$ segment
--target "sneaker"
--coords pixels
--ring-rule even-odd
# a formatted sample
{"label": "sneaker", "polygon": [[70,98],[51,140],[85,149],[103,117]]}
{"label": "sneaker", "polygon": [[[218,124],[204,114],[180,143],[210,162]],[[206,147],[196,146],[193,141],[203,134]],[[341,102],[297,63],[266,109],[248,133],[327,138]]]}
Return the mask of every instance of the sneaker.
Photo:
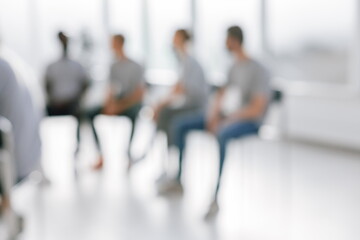
{"label": "sneaker", "polygon": [[104,161],[102,157],[99,157],[98,161],[92,166],[92,168],[94,171],[98,171],[102,169],[103,167]]}
{"label": "sneaker", "polygon": [[158,193],[161,195],[182,195],[183,193],[183,187],[181,183],[179,181],[175,180],[169,180],[158,184]]}
{"label": "sneaker", "polygon": [[217,200],[214,200],[211,204],[207,213],[205,216],[205,220],[210,220],[216,216],[219,211],[219,206]]}

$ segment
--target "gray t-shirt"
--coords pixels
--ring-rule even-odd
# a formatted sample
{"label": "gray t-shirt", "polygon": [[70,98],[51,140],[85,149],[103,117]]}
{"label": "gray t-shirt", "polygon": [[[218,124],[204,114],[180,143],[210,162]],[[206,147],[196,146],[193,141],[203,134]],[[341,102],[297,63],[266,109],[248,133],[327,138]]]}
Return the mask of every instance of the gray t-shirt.
{"label": "gray t-shirt", "polygon": [[47,97],[54,102],[64,102],[75,99],[79,98],[84,85],[90,80],[83,66],[79,63],[73,60],[66,58],[61,58],[61,59],[49,65],[46,70],[45,77],[47,82],[51,84],[52,88],[51,96]]}
{"label": "gray t-shirt", "polygon": [[143,67],[134,61],[129,59],[124,59],[122,60],[118,60],[113,63],[110,70],[110,76],[109,76],[111,87],[114,91],[117,97],[123,96],[128,94],[134,91],[137,87],[141,86],[144,82],[144,71]]}
{"label": "gray t-shirt", "polygon": [[181,64],[180,81],[183,85],[185,90],[185,104],[189,106],[195,106],[202,107],[206,105],[209,96],[210,88],[206,81],[205,76],[203,69],[197,60],[191,56],[187,55],[182,59]]}
{"label": "gray t-shirt", "polygon": [[39,163],[41,154],[41,143],[39,133],[40,114],[36,110],[27,88],[19,80],[8,63],[2,59],[0,59],[0,115],[8,119],[12,123],[15,146],[15,165],[16,175],[17,179],[25,177],[34,170],[39,167]]}
{"label": "gray t-shirt", "polygon": [[[225,85],[227,100],[230,100],[232,107],[225,114],[227,115],[249,104],[254,96],[261,95],[265,96],[269,101],[271,96],[270,75],[266,68],[255,60],[248,59],[250,60],[237,61],[232,65],[228,73],[228,77],[226,85]],[[261,124],[266,114],[266,110],[263,115],[259,119],[253,119]]]}

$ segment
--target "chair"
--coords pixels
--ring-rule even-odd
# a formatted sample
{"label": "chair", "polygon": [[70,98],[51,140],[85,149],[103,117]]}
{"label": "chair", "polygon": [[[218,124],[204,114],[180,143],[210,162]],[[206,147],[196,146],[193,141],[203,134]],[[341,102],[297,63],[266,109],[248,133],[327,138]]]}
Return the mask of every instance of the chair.
{"label": "chair", "polygon": [[14,169],[12,165],[13,160],[14,156],[13,151],[12,136],[11,123],[7,119],[0,117],[0,184],[1,208],[1,212],[7,234],[6,239],[14,239],[20,234],[21,230],[21,219],[13,210],[11,203],[11,189],[15,182],[14,179]]}

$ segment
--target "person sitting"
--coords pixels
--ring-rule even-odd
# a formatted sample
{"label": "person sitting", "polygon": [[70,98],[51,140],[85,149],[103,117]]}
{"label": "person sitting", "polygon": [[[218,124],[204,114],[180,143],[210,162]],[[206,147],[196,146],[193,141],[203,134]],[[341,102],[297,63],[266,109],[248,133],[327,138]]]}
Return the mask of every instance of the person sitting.
{"label": "person sitting", "polygon": [[[169,182],[167,190],[178,189],[181,185],[182,169],[184,153],[186,146],[186,137],[191,130],[206,130],[216,136],[219,144],[219,161],[220,163],[217,184],[214,199],[211,205],[207,216],[213,216],[218,210],[218,195],[221,184],[223,169],[226,157],[226,147],[228,142],[232,139],[246,136],[252,134],[257,134],[266,114],[271,95],[270,82],[270,75],[267,69],[258,62],[247,55],[243,46],[243,30],[238,26],[232,26],[227,31],[227,36],[226,45],[229,51],[234,55],[235,59],[228,73],[226,84],[217,91],[214,102],[210,106],[207,114],[200,114],[180,117],[176,119],[173,126],[175,143],[179,150],[179,168],[177,178]],[[231,111],[225,112],[225,95],[231,91],[235,93],[237,106]]]}
{"label": "person sitting", "polygon": [[171,127],[174,120],[179,116],[201,111],[205,108],[210,88],[206,81],[203,69],[199,62],[189,53],[188,46],[191,40],[191,35],[186,29],[180,29],[175,32],[173,39],[173,45],[177,59],[179,60],[181,71],[179,75],[178,81],[172,88],[169,95],[160,101],[154,108],[154,120],[156,123],[158,131],[163,131],[166,135],[169,148],[174,145],[173,137]]}
{"label": "person sitting", "polygon": [[109,77],[110,81],[106,100],[104,105],[96,108],[92,110],[87,114],[90,119],[91,124],[97,147],[99,154],[99,158],[93,167],[96,171],[103,167],[104,161],[102,149],[95,125],[95,118],[100,114],[118,116],[125,116],[129,118],[132,124],[129,144],[128,149],[128,157],[129,166],[131,166],[132,158],[130,152],[133,140],[135,129],[135,124],[142,106],[143,98],[145,92],[144,69],[141,65],[132,60],[126,55],[124,47],[125,47],[125,37],[120,34],[112,36],[112,47],[116,58],[110,69],[110,75]]}
{"label": "person sitting", "polygon": [[80,139],[80,127],[81,115],[80,104],[89,86],[89,78],[87,73],[83,66],[78,62],[70,58],[68,49],[69,45],[69,38],[62,32],[58,32],[58,38],[62,47],[62,55],[59,60],[56,61],[48,66],[45,73],[45,84],[47,99],[47,112],[48,116],[64,116],[68,115],[76,117],[77,123],[77,145],[75,153],[76,155],[79,151]]}
{"label": "person sitting", "polygon": [[[21,219],[16,215],[11,207],[9,192],[9,187],[26,179],[29,175],[35,171],[40,171],[42,174],[41,161],[41,141],[39,131],[39,127],[41,115],[40,110],[35,105],[27,87],[15,73],[8,62],[0,57],[0,116],[5,118],[11,123],[11,136],[7,136],[8,141],[5,141],[4,136],[0,136],[2,141],[1,150],[7,151],[7,158],[2,159],[0,170],[1,179],[0,180],[0,210],[6,215],[5,219],[8,224],[8,230],[10,237],[14,237],[21,229]],[[5,165],[15,171],[5,171]],[[9,162],[3,160],[8,158]],[[6,178],[8,175],[11,179]]]}

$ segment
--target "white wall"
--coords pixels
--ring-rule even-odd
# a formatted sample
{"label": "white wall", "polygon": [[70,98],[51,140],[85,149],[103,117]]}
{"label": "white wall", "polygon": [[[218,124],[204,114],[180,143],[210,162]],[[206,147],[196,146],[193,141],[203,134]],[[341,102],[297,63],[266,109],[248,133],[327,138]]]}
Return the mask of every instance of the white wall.
{"label": "white wall", "polygon": [[287,133],[290,138],[305,140],[338,146],[341,147],[360,150],[360,98],[355,94],[351,94],[350,91],[344,91],[344,94],[339,94],[340,91],[335,95],[328,94],[328,95],[297,94],[290,91],[287,95],[286,105],[287,117]]}

